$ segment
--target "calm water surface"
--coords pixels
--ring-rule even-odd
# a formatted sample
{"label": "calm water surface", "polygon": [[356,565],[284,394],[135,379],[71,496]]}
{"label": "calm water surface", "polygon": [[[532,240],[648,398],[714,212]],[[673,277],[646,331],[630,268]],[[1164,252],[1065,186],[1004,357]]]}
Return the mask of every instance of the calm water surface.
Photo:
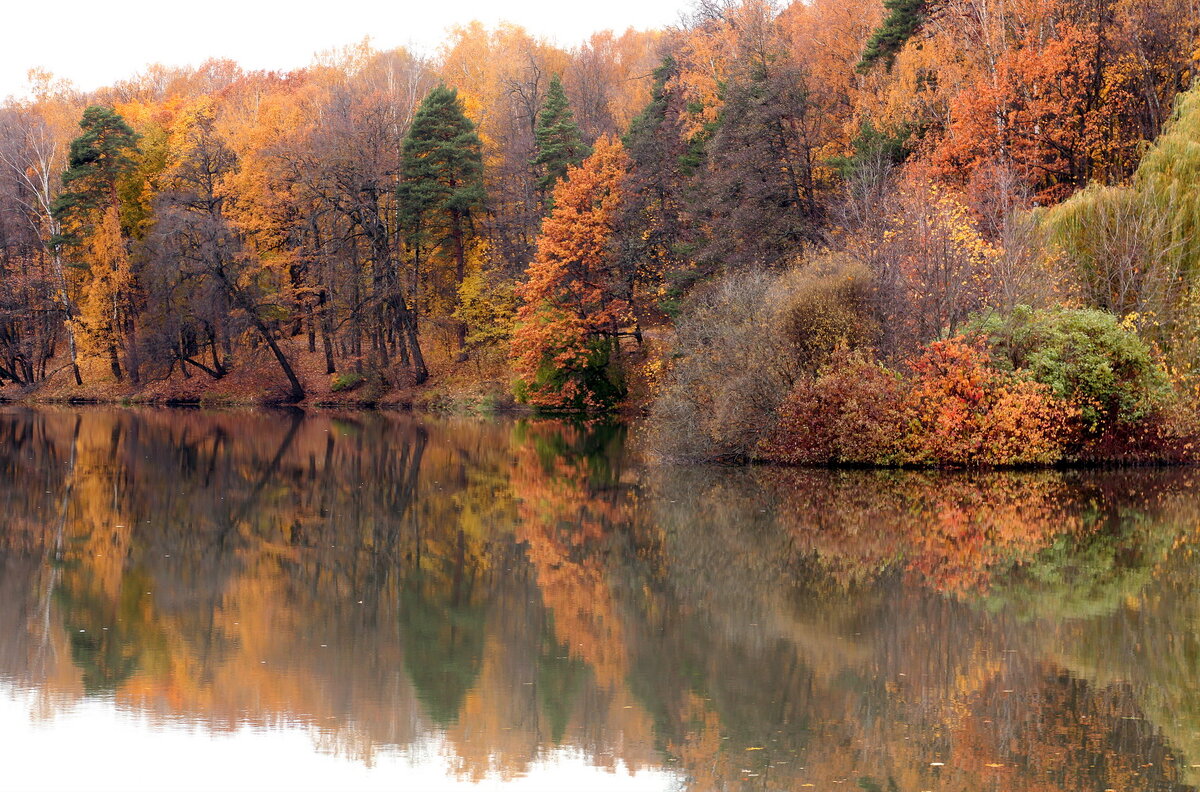
{"label": "calm water surface", "polygon": [[4,408],[0,421],[0,789],[201,789],[896,790],[1186,790],[1200,783],[1200,474],[1193,470],[969,475],[654,468],[635,463],[626,431],[538,422],[439,421],[385,414],[325,415]]}

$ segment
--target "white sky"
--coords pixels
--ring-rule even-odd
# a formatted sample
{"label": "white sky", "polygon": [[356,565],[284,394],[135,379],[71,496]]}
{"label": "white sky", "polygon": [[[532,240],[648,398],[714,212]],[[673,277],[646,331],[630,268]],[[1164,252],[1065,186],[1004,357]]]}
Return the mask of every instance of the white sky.
{"label": "white sky", "polygon": [[308,65],[316,52],[356,43],[368,35],[379,49],[404,45],[430,54],[443,39],[447,27],[477,19],[490,27],[503,19],[570,47],[597,30],[659,27],[676,22],[691,0],[107,0],[0,0],[0,97],[25,94],[27,70],[42,67],[88,91],[131,76],[148,64],[197,65],[209,57],[229,57],[248,69],[287,69]]}

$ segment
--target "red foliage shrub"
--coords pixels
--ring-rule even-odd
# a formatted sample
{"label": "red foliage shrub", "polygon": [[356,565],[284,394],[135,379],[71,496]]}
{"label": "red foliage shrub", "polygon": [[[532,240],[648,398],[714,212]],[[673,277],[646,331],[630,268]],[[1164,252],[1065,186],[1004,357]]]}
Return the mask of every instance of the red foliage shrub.
{"label": "red foliage shrub", "polygon": [[1062,460],[1077,410],[1055,398],[1049,388],[995,369],[984,351],[959,339],[933,343],[912,366],[912,376],[907,378],[859,354],[839,353],[818,377],[801,381],[782,403],[776,428],[759,449],[761,459],[786,463],[818,465],[906,465],[952,467],[1001,466],[1052,464]]}
{"label": "red foliage shrub", "polygon": [[827,368],[816,378],[807,378],[798,383],[780,407],[778,425],[759,449],[763,459],[793,464],[823,465],[838,464],[886,464],[896,462],[904,426],[903,409],[905,386],[900,376],[860,353],[850,353],[843,350],[836,353]]}
{"label": "red foliage shrub", "polygon": [[1129,465],[1146,464],[1193,464],[1200,461],[1200,418],[1195,407],[1173,398],[1141,418],[1137,423],[1113,424],[1098,435],[1085,437],[1073,453],[1073,460],[1084,463]]}
{"label": "red foliage shrub", "polygon": [[1075,410],[1053,396],[1049,388],[994,369],[985,351],[958,338],[931,344],[923,356],[913,363],[914,380],[906,403],[909,429],[904,445],[910,463],[944,466],[1016,465],[1052,464],[1062,459]]}

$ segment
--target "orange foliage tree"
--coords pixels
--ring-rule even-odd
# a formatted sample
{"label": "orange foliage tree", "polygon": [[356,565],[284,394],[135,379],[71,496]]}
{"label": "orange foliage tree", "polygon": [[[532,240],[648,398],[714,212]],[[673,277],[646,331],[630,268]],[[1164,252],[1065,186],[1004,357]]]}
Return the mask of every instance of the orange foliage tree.
{"label": "orange foliage tree", "polygon": [[1003,40],[1003,45],[991,48],[989,61],[969,74],[949,103],[949,122],[943,139],[937,143],[931,159],[950,179],[970,178],[978,171],[998,163],[1014,168],[1023,180],[1023,188],[1041,203],[1057,202],[1091,181],[1109,181],[1127,176],[1144,141],[1153,137],[1169,115],[1173,94],[1187,86],[1192,36],[1180,22],[1191,13],[1178,2],[1146,4],[1101,0],[1082,4],[1073,0],[1052,0],[1048,2],[1015,4],[1005,17],[990,22],[990,28],[1005,27],[1008,35],[989,30],[989,22],[963,13],[956,14],[962,34]]}
{"label": "orange foliage tree", "polygon": [[554,210],[544,223],[536,257],[527,270],[527,281],[519,290],[524,303],[519,307],[511,347],[511,361],[520,382],[518,392],[531,404],[542,409],[595,411],[611,406],[623,393],[617,363],[621,326],[631,318],[630,305],[612,245],[628,159],[621,142],[607,136],[598,139],[593,154],[558,183],[554,192]]}

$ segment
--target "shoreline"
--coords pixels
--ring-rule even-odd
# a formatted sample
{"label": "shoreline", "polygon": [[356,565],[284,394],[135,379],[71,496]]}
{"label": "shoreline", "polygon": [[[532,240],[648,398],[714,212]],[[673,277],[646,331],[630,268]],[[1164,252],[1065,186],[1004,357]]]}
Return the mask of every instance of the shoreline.
{"label": "shoreline", "polygon": [[[226,399],[222,400],[71,397],[16,398],[0,394],[0,407],[13,406],[29,408],[53,407],[139,408],[161,410],[202,411],[220,411],[226,409],[256,409],[318,413],[327,411],[408,413],[416,415],[486,418],[532,418],[563,421],[612,421],[628,424],[646,416],[642,410],[627,410],[602,416],[563,414],[544,414],[523,405],[495,406],[483,409],[466,401],[456,402],[441,401],[434,404],[418,400],[319,400],[288,404],[264,400]],[[661,460],[652,464],[664,467],[853,472],[962,474],[1009,472],[1024,473],[1199,468],[1200,462],[1186,460],[1129,458],[1124,459],[1078,460],[1039,465],[879,465],[855,463],[839,464],[811,464],[752,459],[736,462],[717,460]]]}
{"label": "shoreline", "polygon": [[0,394],[0,405],[8,405],[34,407],[48,406],[137,407],[164,409],[208,409],[217,410],[230,407],[293,410],[405,411],[417,413],[476,414],[535,414],[531,409],[518,405],[481,408],[471,399],[441,399],[432,404],[420,399],[339,400],[321,399],[308,399],[298,402],[276,401],[264,398],[247,399],[227,398],[208,399],[204,398],[112,397],[83,396],[16,397]]}

